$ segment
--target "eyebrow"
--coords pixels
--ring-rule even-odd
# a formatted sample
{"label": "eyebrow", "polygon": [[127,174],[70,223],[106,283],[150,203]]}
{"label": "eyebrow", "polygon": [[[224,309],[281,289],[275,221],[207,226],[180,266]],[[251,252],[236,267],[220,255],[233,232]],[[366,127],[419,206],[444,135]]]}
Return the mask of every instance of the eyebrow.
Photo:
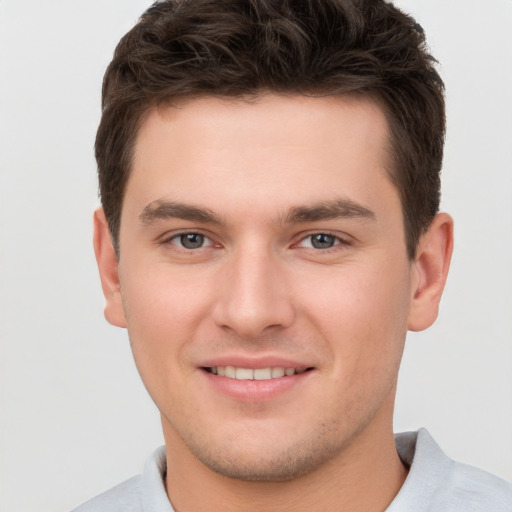
{"label": "eyebrow", "polygon": [[140,221],[144,224],[149,224],[156,220],[160,220],[176,218],[184,220],[194,221],[203,223],[218,224],[222,223],[220,218],[210,210],[197,207],[183,203],[161,200],[157,200],[150,203],[144,208],[139,216]]}
{"label": "eyebrow", "polygon": [[326,201],[310,206],[303,206],[291,208],[284,219],[284,223],[302,223],[341,218],[353,219],[351,218],[375,219],[375,213],[371,210],[364,206],[347,199],[339,199],[331,201]]}
{"label": "eyebrow", "polygon": [[[339,199],[331,201],[326,201],[308,206],[291,207],[284,216],[280,218],[279,223],[294,224],[341,218],[352,218],[375,219],[375,213],[364,206],[347,199]],[[149,224],[156,220],[162,220],[176,218],[185,220],[219,225],[223,223],[220,217],[210,210],[178,202],[162,200],[157,200],[150,203],[144,208],[139,216],[140,221],[144,224]]]}

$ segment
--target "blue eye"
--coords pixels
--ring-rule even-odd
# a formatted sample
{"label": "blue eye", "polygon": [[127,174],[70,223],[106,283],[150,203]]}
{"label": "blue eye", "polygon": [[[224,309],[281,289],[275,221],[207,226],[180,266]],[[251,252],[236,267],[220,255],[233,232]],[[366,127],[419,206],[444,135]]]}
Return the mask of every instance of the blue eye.
{"label": "blue eye", "polygon": [[311,243],[314,248],[319,249],[323,249],[330,248],[336,245],[337,241],[336,237],[332,236],[332,235],[320,233],[321,234],[316,234],[311,236]]}
{"label": "blue eye", "polygon": [[318,249],[329,249],[341,243],[339,238],[333,235],[326,233],[316,233],[305,238],[299,243],[300,246],[309,248]]}
{"label": "blue eye", "polygon": [[170,241],[184,248],[189,250],[198,249],[206,246],[211,244],[210,239],[204,235],[200,233],[190,233],[184,233],[174,236]]}

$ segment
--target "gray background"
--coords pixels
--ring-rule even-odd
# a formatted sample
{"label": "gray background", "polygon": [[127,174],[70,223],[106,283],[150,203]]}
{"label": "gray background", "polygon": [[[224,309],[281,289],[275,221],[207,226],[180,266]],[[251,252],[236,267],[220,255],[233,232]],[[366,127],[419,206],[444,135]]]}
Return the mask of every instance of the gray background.
{"label": "gray background", "polygon": [[[143,0],[0,0],[0,491],[1,512],[64,511],[141,470],[144,459],[162,440],[158,415],[136,374],[125,331],[108,326],[102,315],[103,301],[91,246],[91,212],[97,203],[93,141],[99,116],[101,78],[116,42],[151,2]],[[512,22],[512,1],[403,0],[396,3],[415,15],[425,28],[446,82],[449,124],[444,171],[443,209],[453,214],[456,224],[456,244],[452,270],[437,324],[426,333],[410,335],[401,373],[396,415],[396,431],[427,427],[451,457],[481,466],[512,481],[512,50],[509,33]]]}

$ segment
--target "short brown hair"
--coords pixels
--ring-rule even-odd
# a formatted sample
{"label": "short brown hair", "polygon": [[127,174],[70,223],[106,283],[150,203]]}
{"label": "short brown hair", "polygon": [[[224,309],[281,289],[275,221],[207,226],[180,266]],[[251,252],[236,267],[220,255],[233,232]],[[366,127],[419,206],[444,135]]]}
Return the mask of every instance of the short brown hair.
{"label": "short brown hair", "polygon": [[261,91],[315,95],[364,94],[378,101],[387,116],[391,134],[389,174],[401,197],[408,255],[413,259],[419,239],[439,209],[440,179],[445,131],[444,86],[426,46],[423,30],[412,18],[384,0],[166,0],[157,2],[144,13],[137,24],[121,39],[104,77],[102,106],[103,110],[95,144],[101,199],[114,245],[117,252],[122,204],[138,130],[148,112],[154,107],[179,98],[210,95],[241,97],[256,95]]}

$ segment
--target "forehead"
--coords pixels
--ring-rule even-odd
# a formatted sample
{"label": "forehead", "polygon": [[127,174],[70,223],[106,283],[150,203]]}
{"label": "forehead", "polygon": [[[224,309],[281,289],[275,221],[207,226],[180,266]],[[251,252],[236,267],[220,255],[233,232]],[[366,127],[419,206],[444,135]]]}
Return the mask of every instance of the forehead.
{"label": "forehead", "polygon": [[354,198],[363,203],[379,192],[378,181],[385,180],[390,183],[386,170],[388,139],[388,125],[382,109],[374,101],[353,96],[317,98],[268,94],[250,100],[209,97],[192,99],[170,106],[161,107],[150,112],[140,129],[135,148],[132,172],[127,187],[127,198],[135,189],[142,204],[169,196],[174,200],[207,204],[211,207],[242,204],[273,199],[289,205],[329,199],[329,194]]}
{"label": "forehead", "polygon": [[207,136],[203,143],[213,142],[213,137],[216,133],[223,137],[228,135],[241,139],[249,137],[248,143],[242,148],[232,147],[233,150],[251,148],[250,142],[266,143],[273,146],[282,143],[290,143],[301,144],[305,147],[320,143],[326,146],[341,134],[346,139],[359,138],[360,142],[369,143],[377,137],[379,143],[385,143],[388,135],[388,124],[384,113],[378,102],[370,97],[357,94],[334,95],[323,97],[313,97],[301,95],[262,93],[256,96],[245,98],[237,98],[210,96],[185,99],[153,108],[143,123],[138,135],[136,143],[137,149],[159,132],[163,135],[162,128],[166,124],[166,131],[174,127],[175,135],[182,131],[185,136],[192,130],[198,137]]}

